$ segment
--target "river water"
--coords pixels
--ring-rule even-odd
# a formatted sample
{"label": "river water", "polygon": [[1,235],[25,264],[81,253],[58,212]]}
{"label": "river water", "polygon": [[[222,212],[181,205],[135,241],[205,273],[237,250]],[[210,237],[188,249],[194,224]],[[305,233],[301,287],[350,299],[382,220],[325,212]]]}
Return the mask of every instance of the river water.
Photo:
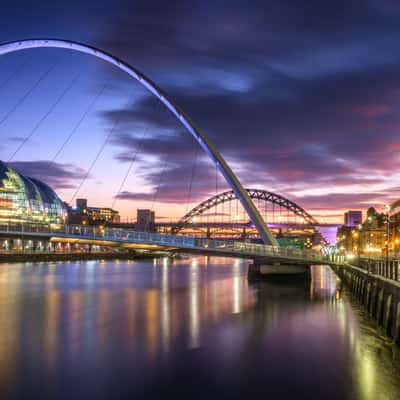
{"label": "river water", "polygon": [[53,399],[188,398],[212,399],[249,398],[253,396],[276,399],[400,399],[400,352],[368,319],[327,266],[313,266],[311,284],[291,284],[275,283],[249,284],[246,278],[247,263],[241,260],[207,257],[190,257],[172,261],[167,259],[136,261],[121,261],[0,264],[0,398]]}

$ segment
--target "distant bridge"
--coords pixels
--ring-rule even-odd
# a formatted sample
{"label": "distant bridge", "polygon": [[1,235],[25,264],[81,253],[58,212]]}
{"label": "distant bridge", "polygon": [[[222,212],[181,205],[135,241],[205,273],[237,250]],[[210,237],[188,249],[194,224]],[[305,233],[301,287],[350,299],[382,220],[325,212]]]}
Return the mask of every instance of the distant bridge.
{"label": "distant bridge", "polygon": [[[203,201],[188,212],[177,222],[159,222],[154,225],[158,232],[190,235],[222,239],[231,238],[243,239],[259,237],[253,223],[243,214],[234,191],[222,192]],[[320,223],[317,219],[296,203],[281,195],[267,190],[246,188],[249,197],[255,204],[267,227],[276,233],[285,236],[307,237],[311,238],[313,244],[320,244],[321,242],[334,243],[336,235],[337,224],[330,224]]]}
{"label": "distant bridge", "polygon": [[[292,201],[278,194],[268,191],[260,189],[255,189],[247,188],[246,191],[252,200],[261,200],[264,202],[268,202],[288,210],[301,219],[302,223],[314,226],[320,223],[311,215],[301,207]],[[239,199],[233,190],[220,193],[202,202],[186,214],[178,223],[175,229],[177,231],[194,221],[193,219],[203,214],[209,210],[221,204],[233,201]]]}
{"label": "distant bridge", "polygon": [[57,228],[18,225],[2,225],[0,229],[0,236],[9,237],[25,238],[31,240],[47,240],[54,242],[88,244],[94,245],[116,247],[127,249],[141,249],[190,252],[194,253],[247,258],[255,260],[267,260],[273,262],[300,264],[313,264],[317,263],[336,264],[340,260],[331,255],[322,254],[311,250],[240,242],[236,241],[224,241],[165,234],[142,232],[121,229],[109,228],[87,227],[79,225],[67,225]]}
{"label": "distant bridge", "polygon": [[[234,221],[228,222],[208,222],[204,221],[202,222],[191,222],[186,224],[183,227],[179,228],[179,232],[186,227],[201,228],[230,228],[234,229],[253,228],[255,229],[251,221],[235,222]],[[269,228],[287,228],[300,229],[323,228],[337,228],[343,225],[342,224],[326,223],[319,223],[318,225],[314,224],[304,223],[272,222],[274,223],[267,223]],[[156,231],[159,228],[170,228],[172,231],[177,228],[179,222],[174,221],[174,222],[155,222]],[[116,224],[112,224],[112,226],[119,227],[129,227],[134,228],[136,224],[132,223],[120,223]]]}

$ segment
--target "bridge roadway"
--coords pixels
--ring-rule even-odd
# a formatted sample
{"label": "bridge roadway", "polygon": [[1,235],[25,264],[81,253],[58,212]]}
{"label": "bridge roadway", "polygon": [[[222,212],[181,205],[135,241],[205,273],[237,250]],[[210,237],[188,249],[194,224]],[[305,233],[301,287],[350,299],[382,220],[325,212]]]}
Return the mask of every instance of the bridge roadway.
{"label": "bridge roadway", "polygon": [[339,265],[344,262],[338,257],[323,254],[310,250],[288,247],[284,247],[233,241],[225,241],[166,234],[143,232],[113,228],[104,228],[75,225],[66,225],[59,227],[46,227],[22,225],[0,225],[0,236],[22,238],[33,240],[47,240],[54,242],[89,244],[104,246],[117,247],[128,249],[143,249],[173,251],[246,258],[256,260],[264,260],[270,262],[277,262],[299,264],[320,264]]}

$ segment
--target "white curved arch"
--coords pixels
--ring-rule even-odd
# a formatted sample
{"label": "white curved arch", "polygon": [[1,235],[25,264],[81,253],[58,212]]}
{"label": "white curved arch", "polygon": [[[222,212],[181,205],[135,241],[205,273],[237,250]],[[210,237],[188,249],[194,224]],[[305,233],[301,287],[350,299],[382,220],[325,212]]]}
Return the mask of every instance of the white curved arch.
{"label": "white curved arch", "polygon": [[103,60],[115,66],[137,80],[148,90],[161,100],[164,105],[171,111],[186,128],[216,165],[242,204],[259,233],[261,238],[265,244],[271,244],[278,245],[249,196],[236,176],[227,164],[221,155],[214,146],[194,123],[187,114],[154,83],[137,69],[108,53],[94,47],[77,42],[67,40],[49,39],[26,39],[28,40],[17,41],[0,44],[0,55],[27,49],[47,47],[68,49],[94,56]]}

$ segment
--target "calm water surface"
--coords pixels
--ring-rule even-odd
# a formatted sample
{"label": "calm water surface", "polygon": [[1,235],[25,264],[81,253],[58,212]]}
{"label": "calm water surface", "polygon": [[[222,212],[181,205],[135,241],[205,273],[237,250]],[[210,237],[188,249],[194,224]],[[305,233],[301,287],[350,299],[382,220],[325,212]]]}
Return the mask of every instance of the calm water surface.
{"label": "calm water surface", "polygon": [[398,351],[375,327],[341,287],[340,282],[327,267],[314,266],[311,285],[263,284],[251,285],[246,280],[247,266],[245,261],[219,258],[191,257],[171,262],[167,260],[141,261],[0,264],[0,398],[79,399],[160,398],[247,398],[260,395],[274,399],[400,399],[400,357]]}

